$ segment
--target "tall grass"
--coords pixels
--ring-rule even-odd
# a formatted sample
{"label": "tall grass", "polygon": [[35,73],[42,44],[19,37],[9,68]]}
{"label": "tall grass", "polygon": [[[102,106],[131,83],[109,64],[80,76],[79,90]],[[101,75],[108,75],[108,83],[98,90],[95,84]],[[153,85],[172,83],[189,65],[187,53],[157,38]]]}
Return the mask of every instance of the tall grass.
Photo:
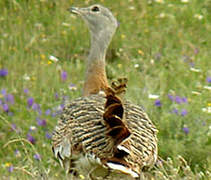
{"label": "tall grass", "polygon": [[[211,6],[211,0],[191,0],[187,1],[177,0],[173,1],[169,0],[142,1],[130,0],[102,1],[30,0],[1,0],[0,5],[0,70],[8,70],[8,74],[3,72],[0,76],[0,152],[1,164],[0,173],[1,179],[26,179],[37,178],[50,179],[66,178],[64,171],[53,157],[50,137],[64,102],[80,96],[84,77],[84,61],[88,51],[89,43],[89,36],[87,28],[81,20],[69,14],[66,9],[70,6],[84,6],[98,2],[110,8],[119,21],[120,25],[107,53],[107,72],[110,80],[122,76],[128,77],[129,81],[128,85],[127,98],[137,104],[142,105],[159,130],[158,138],[159,142],[159,155],[162,159],[149,174],[157,179],[179,179],[183,177],[195,179],[209,179],[211,168],[211,120],[210,116],[211,102],[210,88],[211,66],[211,16],[210,12]],[[158,95],[156,99],[150,99],[151,95]],[[51,56],[57,57],[58,61],[52,60]],[[67,78],[60,75],[65,72],[67,73]]]}

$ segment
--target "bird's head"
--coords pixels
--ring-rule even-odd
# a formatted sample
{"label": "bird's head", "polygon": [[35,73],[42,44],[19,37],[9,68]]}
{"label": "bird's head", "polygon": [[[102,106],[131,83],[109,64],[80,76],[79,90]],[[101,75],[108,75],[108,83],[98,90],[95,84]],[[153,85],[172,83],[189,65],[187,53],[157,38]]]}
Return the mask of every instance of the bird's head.
{"label": "bird's head", "polygon": [[72,13],[79,15],[87,24],[92,35],[98,36],[111,35],[111,38],[114,33],[115,33],[117,26],[118,28],[118,23],[116,19],[113,15],[110,10],[100,5],[96,4],[85,8],[72,7],[68,10]]}

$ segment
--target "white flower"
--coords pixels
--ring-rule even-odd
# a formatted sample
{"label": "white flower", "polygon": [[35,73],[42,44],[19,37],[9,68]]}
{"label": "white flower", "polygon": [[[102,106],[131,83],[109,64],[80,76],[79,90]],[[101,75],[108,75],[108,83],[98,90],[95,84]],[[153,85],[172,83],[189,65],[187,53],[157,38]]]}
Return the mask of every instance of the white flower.
{"label": "white flower", "polygon": [[134,68],[138,68],[139,66],[139,64],[136,64],[135,63]]}
{"label": "white flower", "polygon": [[29,76],[26,74],[24,74],[23,77],[24,80],[29,81],[31,79],[30,76]]}
{"label": "white flower", "polygon": [[197,20],[202,20],[203,19],[203,15],[199,14],[195,14],[194,17],[195,18],[199,19]]}
{"label": "white flower", "polygon": [[30,129],[32,131],[33,131],[37,130],[36,126],[30,126],[29,130]]}
{"label": "white flower", "polygon": [[66,27],[70,27],[70,24],[68,23],[63,22],[62,25]]}
{"label": "white flower", "polygon": [[188,3],[190,1],[188,0],[181,0],[182,3]]}
{"label": "white flower", "polygon": [[155,0],[155,2],[160,3],[162,3],[163,5],[164,1],[165,0]]}
{"label": "white flower", "polygon": [[204,89],[211,90],[211,86],[204,86]]}
{"label": "white flower", "polygon": [[[209,106],[210,107],[202,108],[202,111],[207,113],[211,113],[211,107]],[[210,126],[210,128],[211,128],[211,127]]]}
{"label": "white flower", "polygon": [[201,95],[201,93],[196,91],[191,91],[191,93],[197,95]]}
{"label": "white flower", "polygon": [[148,97],[150,99],[158,99],[159,97],[159,95],[153,94],[149,94]]}
{"label": "white flower", "polygon": [[50,60],[54,62],[58,62],[60,60],[54,56],[50,55],[49,58]]}
{"label": "white flower", "polygon": [[201,69],[197,69],[192,67],[191,66],[190,71],[197,72],[201,72]]}

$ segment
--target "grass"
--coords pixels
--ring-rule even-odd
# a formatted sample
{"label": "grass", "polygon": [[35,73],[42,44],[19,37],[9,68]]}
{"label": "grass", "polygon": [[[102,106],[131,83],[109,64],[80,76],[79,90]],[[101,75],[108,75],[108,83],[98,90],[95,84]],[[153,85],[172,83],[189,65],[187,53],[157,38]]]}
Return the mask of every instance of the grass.
{"label": "grass", "polygon": [[[41,0],[1,0],[0,5],[0,70],[4,69],[8,70],[8,74],[0,75],[0,143],[1,149],[0,153],[1,163],[0,173],[1,179],[29,179],[34,178],[51,179],[66,178],[64,171],[53,157],[51,150],[51,144],[50,135],[57,121],[61,105],[66,99],[70,100],[80,96],[84,77],[84,60],[88,52],[89,42],[89,36],[87,28],[81,20],[69,14],[66,10],[68,6],[87,6],[87,4],[100,3],[110,8],[120,22],[119,28],[109,48],[107,56],[107,69],[109,80],[125,75],[129,79],[127,95],[127,99],[143,106],[159,130],[158,138],[159,142],[159,154],[165,161],[160,162],[151,173],[158,179],[179,179],[183,177],[194,179],[209,179],[211,168],[211,123],[210,114],[211,102],[209,77],[211,76],[211,32],[211,15],[209,10],[211,6],[211,0],[193,0],[186,3],[179,0],[141,1],[91,1]],[[161,102],[161,106],[154,105],[155,99],[149,98],[149,94],[159,95],[156,100]],[[60,74],[67,71],[67,79],[62,79]],[[58,57],[58,62],[50,61],[50,56]],[[26,104],[30,97],[34,99],[33,105]],[[31,137],[35,138],[34,145],[28,141]],[[5,104],[9,105],[9,110],[5,109]],[[70,84],[74,84],[73,88],[69,88]]]}

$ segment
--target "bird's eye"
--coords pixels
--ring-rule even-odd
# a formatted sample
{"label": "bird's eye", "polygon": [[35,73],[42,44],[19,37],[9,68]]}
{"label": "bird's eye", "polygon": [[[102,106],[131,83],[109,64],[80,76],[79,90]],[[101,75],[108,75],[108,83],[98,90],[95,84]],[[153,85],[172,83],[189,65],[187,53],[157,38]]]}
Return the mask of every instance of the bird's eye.
{"label": "bird's eye", "polygon": [[100,12],[99,7],[95,6],[91,9],[93,13],[94,12],[99,12],[99,10]]}

